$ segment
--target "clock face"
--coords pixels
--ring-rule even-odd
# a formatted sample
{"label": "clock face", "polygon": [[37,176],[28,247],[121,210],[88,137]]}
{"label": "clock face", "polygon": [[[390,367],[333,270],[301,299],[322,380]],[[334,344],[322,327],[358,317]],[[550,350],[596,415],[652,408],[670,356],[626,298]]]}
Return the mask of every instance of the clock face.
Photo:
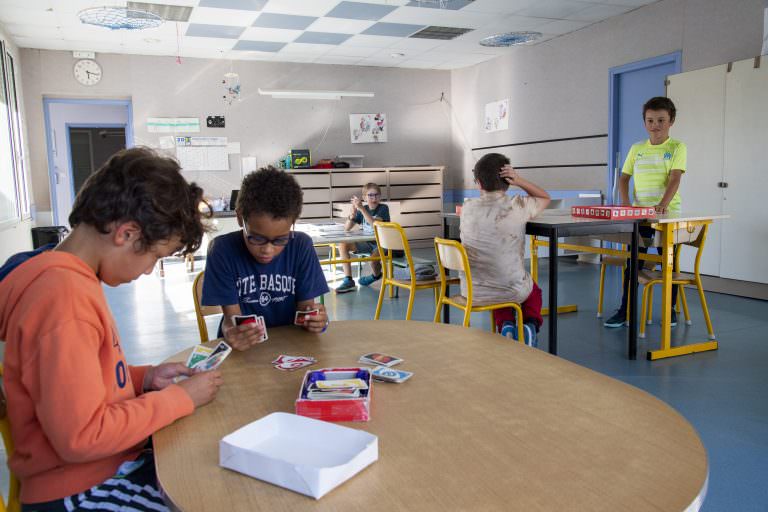
{"label": "clock face", "polygon": [[74,66],[74,76],[81,84],[89,86],[97,84],[100,80],[102,76],[102,70],[100,65],[96,61],[88,59],[84,59],[76,62]]}

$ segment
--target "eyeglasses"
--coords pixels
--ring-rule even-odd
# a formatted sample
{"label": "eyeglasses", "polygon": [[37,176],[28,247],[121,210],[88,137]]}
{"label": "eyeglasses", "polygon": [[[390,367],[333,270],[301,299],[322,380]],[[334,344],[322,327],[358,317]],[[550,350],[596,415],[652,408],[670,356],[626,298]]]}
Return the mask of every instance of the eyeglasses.
{"label": "eyeglasses", "polygon": [[252,234],[248,232],[247,226],[243,225],[243,230],[246,240],[249,244],[257,246],[263,246],[271,243],[273,246],[280,247],[286,246],[293,238],[294,232],[292,231],[287,235],[285,235],[271,239],[258,234]]}
{"label": "eyeglasses", "polygon": [[381,194],[379,193],[368,193],[367,196],[369,198],[376,198],[381,196]]}

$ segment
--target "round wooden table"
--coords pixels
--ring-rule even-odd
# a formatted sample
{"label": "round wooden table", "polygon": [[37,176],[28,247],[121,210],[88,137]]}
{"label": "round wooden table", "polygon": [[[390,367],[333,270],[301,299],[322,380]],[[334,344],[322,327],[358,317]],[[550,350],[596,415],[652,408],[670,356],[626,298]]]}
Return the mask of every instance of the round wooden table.
{"label": "round wooden table", "polygon": [[[606,511],[698,511],[706,492],[708,473],[707,454],[695,430],[678,412],[648,393],[575,364],[478,329],[413,321],[334,321],[324,335],[312,335],[292,326],[270,329],[270,340],[245,352],[234,352],[222,366],[225,382],[214,402],[153,435],[159,482],[175,506],[185,511],[349,510],[354,512],[403,510]],[[316,356],[318,363],[310,368],[357,365],[358,356],[375,350],[404,358],[399,368],[416,372],[405,384],[374,383],[370,422],[344,424],[379,436],[379,460],[318,501],[219,467],[218,444],[223,436],[274,411],[292,412],[304,371],[284,372],[272,368],[270,361],[280,354]],[[184,360],[188,350],[171,359]]]}

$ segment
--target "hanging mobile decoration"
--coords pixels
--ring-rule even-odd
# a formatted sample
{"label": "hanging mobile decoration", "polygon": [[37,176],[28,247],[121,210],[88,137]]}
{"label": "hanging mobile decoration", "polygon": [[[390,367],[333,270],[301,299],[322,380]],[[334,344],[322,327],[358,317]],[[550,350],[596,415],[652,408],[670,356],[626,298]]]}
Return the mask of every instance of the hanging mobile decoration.
{"label": "hanging mobile decoration", "polygon": [[241,101],[240,92],[241,94],[239,75],[231,71],[225,74],[222,83],[225,89],[225,93],[223,97],[226,105],[230,107],[234,100]]}

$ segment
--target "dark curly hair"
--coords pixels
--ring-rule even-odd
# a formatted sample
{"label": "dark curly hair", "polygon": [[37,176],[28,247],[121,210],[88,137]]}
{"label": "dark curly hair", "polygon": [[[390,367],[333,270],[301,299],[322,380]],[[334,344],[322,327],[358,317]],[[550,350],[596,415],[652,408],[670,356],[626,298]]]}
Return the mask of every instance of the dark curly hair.
{"label": "dark curly hair", "polygon": [[292,175],[268,165],[246,176],[243,181],[237,199],[236,210],[243,219],[247,219],[253,214],[259,215],[263,214],[268,215],[275,219],[289,219],[294,221],[300,216],[302,209],[303,193],[296,179]]}
{"label": "dark curly hair", "polygon": [[173,159],[161,156],[149,148],[138,147],[119,151],[86,180],[75,201],[68,221],[72,227],[82,224],[93,226],[100,232],[105,234],[109,232],[112,224],[133,221],[141,227],[140,250],[146,250],[157,242],[169,240],[174,236],[179,236],[183,245],[182,254],[192,253],[199,248],[205,231],[198,206],[202,200],[203,190],[194,183],[188,183],[181,174],[179,164]]}
{"label": "dark curly hair", "polygon": [[474,167],[473,172],[475,178],[483,190],[488,191],[505,191],[509,188],[509,184],[503,179],[499,175],[503,166],[511,163],[508,157],[498,153],[489,153],[480,158]]}
{"label": "dark curly hair", "polygon": [[645,115],[648,110],[664,110],[668,112],[671,121],[674,121],[676,116],[676,108],[672,100],[666,97],[653,97],[643,105],[643,119],[645,119]]}

